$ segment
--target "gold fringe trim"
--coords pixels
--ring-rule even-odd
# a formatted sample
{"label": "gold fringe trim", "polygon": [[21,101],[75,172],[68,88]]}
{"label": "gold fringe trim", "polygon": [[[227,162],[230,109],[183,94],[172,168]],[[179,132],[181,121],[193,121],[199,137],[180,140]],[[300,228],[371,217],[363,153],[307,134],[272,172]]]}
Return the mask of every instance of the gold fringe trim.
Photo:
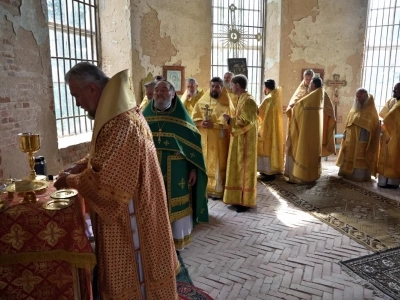
{"label": "gold fringe trim", "polygon": [[171,223],[192,214],[192,208],[190,207],[187,208],[179,212],[175,213],[171,213],[170,216],[170,221]]}
{"label": "gold fringe trim", "polygon": [[60,249],[56,250],[41,252],[32,252],[18,253],[2,255],[0,257],[0,265],[27,264],[33,262],[42,262],[56,260],[63,260],[78,268],[85,268],[92,269],[96,264],[96,258],[94,253],[73,253]]}
{"label": "gold fringe trim", "polygon": [[176,249],[182,249],[188,245],[192,242],[191,236],[189,235],[187,236],[186,236],[182,239],[175,239],[174,237],[174,244]]}
{"label": "gold fringe trim", "polygon": [[189,203],[190,199],[189,195],[185,195],[185,196],[173,198],[170,200],[171,204],[171,207],[179,206],[183,204]]}
{"label": "gold fringe trim", "polygon": [[180,125],[189,129],[192,131],[199,133],[198,128],[190,123],[180,118],[169,116],[163,115],[159,115],[161,116],[152,116],[146,117],[149,123],[153,121],[160,122],[165,121],[163,122],[168,122]]}

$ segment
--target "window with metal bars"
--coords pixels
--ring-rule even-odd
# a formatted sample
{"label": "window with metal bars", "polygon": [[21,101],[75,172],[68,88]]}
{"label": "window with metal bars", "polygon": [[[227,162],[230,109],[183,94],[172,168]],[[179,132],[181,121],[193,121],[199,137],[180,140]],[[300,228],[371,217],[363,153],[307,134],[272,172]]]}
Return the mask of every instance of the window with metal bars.
{"label": "window with metal bars", "polygon": [[98,20],[97,5],[95,0],[47,0],[51,57],[56,123],[58,137],[62,137],[91,132],[93,124],[86,116],[84,110],[75,106],[75,101],[70,94],[64,79],[65,73],[78,62],[85,61],[98,65],[98,37],[97,32]]}
{"label": "window with metal bars", "polygon": [[363,77],[363,85],[374,97],[378,112],[384,106],[386,101],[392,97],[392,90],[395,84],[400,81],[400,45],[399,41],[400,35],[400,0],[370,0],[369,6],[364,56]]}
{"label": "window with metal bars", "polygon": [[228,72],[228,59],[235,58],[246,58],[248,80],[248,90],[259,103],[261,100],[263,85],[263,80],[262,76],[263,72],[264,50],[264,25],[265,7],[264,0],[255,0],[251,1],[243,0],[212,0],[213,23],[212,30],[212,63],[211,70],[212,76],[218,76],[223,78],[224,73]]}

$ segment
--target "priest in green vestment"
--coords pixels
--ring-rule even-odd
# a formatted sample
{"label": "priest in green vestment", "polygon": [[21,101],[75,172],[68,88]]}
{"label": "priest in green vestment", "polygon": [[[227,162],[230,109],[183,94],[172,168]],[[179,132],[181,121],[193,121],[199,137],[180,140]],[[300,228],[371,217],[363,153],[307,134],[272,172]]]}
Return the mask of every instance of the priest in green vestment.
{"label": "priest in green vestment", "polygon": [[152,100],[143,112],[153,134],[154,143],[156,147],[161,168],[164,178],[167,196],[168,208],[176,250],[181,250],[191,242],[191,231],[194,224],[208,222],[208,213],[206,189],[207,185],[207,177],[204,157],[202,152],[201,139],[199,131],[180,100],[176,95],[173,85],[167,81],[161,81],[156,84]]}

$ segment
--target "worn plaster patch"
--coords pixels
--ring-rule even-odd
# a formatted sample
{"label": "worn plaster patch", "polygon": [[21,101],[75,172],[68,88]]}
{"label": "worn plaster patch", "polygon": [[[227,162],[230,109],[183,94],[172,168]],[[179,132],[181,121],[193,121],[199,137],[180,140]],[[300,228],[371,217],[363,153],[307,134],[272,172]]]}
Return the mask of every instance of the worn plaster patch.
{"label": "worn plaster patch", "polygon": [[[292,63],[302,59],[311,64],[319,64],[327,67],[333,65],[337,65],[338,61],[348,64],[348,58],[353,56],[352,65],[347,65],[342,67],[341,74],[343,78],[352,79],[353,77],[352,67],[359,67],[361,59],[359,51],[359,46],[363,41],[359,39],[364,28],[359,26],[365,16],[361,15],[365,12],[359,9],[356,5],[350,6],[345,10],[341,9],[336,1],[324,0],[319,0],[319,12],[314,21],[312,15],[297,21],[293,22],[294,28],[289,35],[290,45],[292,52],[289,56]],[[359,28],[359,30],[347,30],[350,28]]]}
{"label": "worn plaster patch", "polygon": [[306,16],[312,16],[314,22],[316,17],[319,13],[319,11],[318,0],[308,0],[306,1],[293,1],[287,2],[287,5],[290,5],[291,18],[295,21],[299,21],[303,19]]}
{"label": "worn plaster patch", "polygon": [[5,17],[5,18],[12,23],[14,32],[17,32],[19,27],[32,32],[37,44],[40,45],[44,43],[48,38],[49,33],[48,28],[46,22],[46,18],[43,13],[42,8],[43,2],[42,4],[37,1],[22,1],[20,8],[20,16],[14,16],[11,12],[0,6],[0,15]]}
{"label": "worn plaster patch", "polygon": [[141,21],[141,28],[140,35],[141,43],[143,51],[143,55],[149,56],[151,64],[156,66],[160,66],[165,65],[166,62],[171,60],[171,57],[177,55],[177,50],[171,42],[171,38],[169,36],[161,37],[161,33],[160,28],[161,22],[156,11],[152,8],[149,13],[145,13]]}

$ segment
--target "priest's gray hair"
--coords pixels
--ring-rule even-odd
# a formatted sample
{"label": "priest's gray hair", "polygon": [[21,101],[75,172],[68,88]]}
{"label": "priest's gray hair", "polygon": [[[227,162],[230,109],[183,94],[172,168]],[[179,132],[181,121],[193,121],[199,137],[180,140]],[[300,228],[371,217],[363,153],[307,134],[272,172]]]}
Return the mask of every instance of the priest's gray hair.
{"label": "priest's gray hair", "polygon": [[80,62],[74,66],[66,73],[65,78],[66,83],[69,84],[70,80],[72,79],[78,83],[80,87],[82,87],[90,83],[94,83],[99,87],[104,87],[107,83],[109,79],[105,74],[99,67],[88,62]]}
{"label": "priest's gray hair", "polygon": [[312,69],[308,69],[304,71],[303,76],[310,75],[311,75],[313,78],[315,74],[313,70]]}
{"label": "priest's gray hair", "polygon": [[147,88],[148,87],[153,87],[154,88],[157,82],[153,80],[153,81],[148,82],[143,85]]}
{"label": "priest's gray hair", "polygon": [[166,80],[163,80],[156,82],[156,85],[161,82],[166,82],[168,85],[168,90],[174,92],[174,94],[176,90],[175,89],[175,88],[172,83]]}
{"label": "priest's gray hair", "polygon": [[230,74],[232,78],[234,75],[234,73],[229,71],[228,71],[224,73],[224,75],[229,74]]}
{"label": "priest's gray hair", "polygon": [[197,87],[198,85],[198,83],[196,79],[194,78],[189,78],[185,81],[188,83],[194,83]]}
{"label": "priest's gray hair", "polygon": [[356,92],[360,92],[358,91],[363,92],[365,92],[363,93],[368,94],[368,91],[364,88],[359,88],[359,90],[358,88]]}

